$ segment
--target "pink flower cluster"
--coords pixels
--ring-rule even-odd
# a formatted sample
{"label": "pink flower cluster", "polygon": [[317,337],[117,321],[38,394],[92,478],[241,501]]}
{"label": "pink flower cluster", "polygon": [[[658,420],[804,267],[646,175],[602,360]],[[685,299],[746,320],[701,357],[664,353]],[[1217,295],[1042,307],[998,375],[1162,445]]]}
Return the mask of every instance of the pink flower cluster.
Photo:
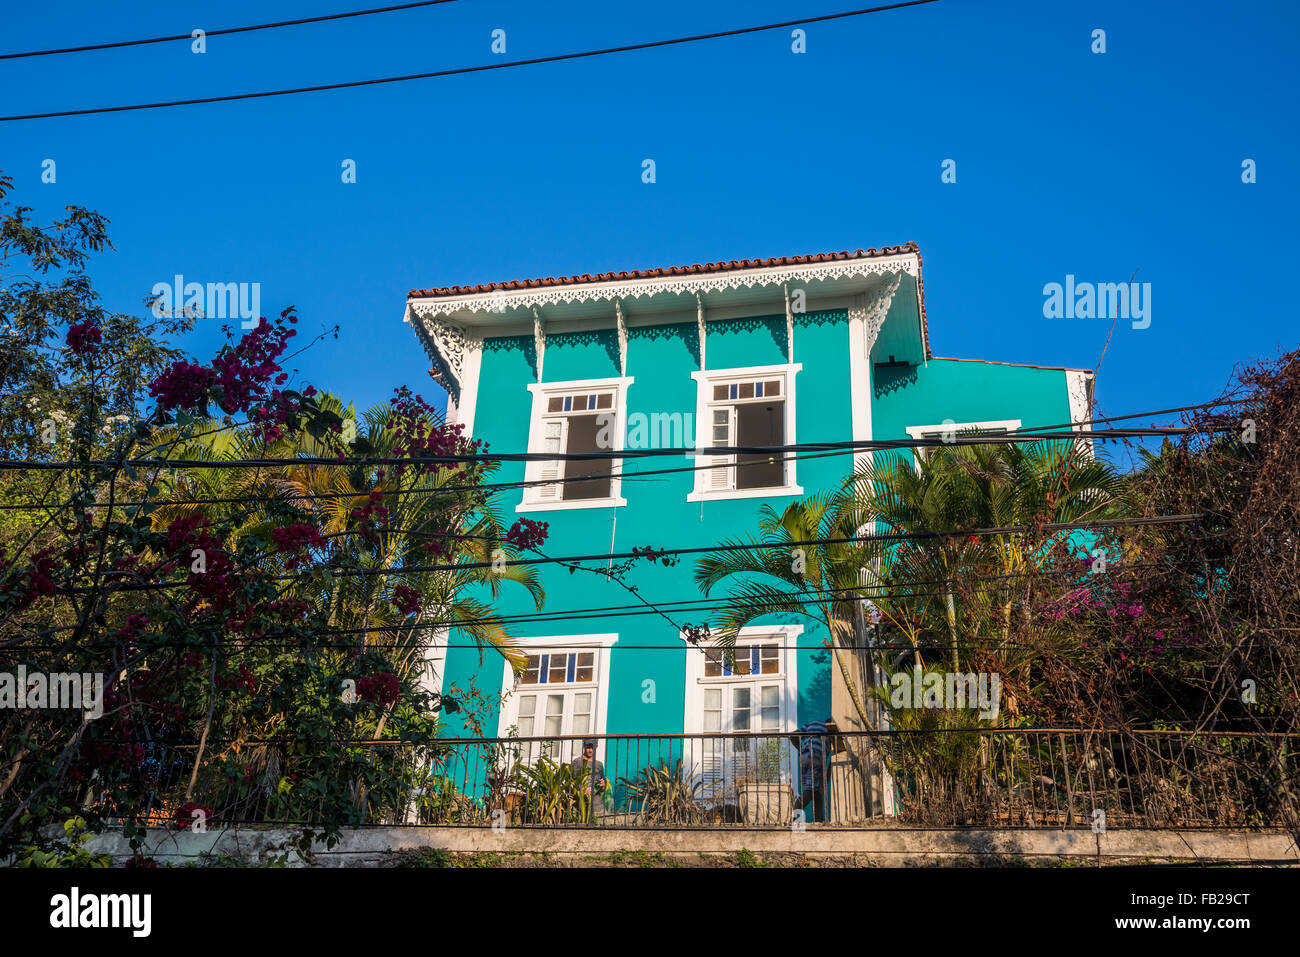
{"label": "pink flower cluster", "polygon": [[377,544],[379,540],[378,531],[387,524],[389,513],[388,509],[382,505],[382,493],[373,490],[368,497],[368,504],[361,508],[353,509],[350,514],[351,519],[361,527],[361,538],[369,544]]}
{"label": "pink flower cluster", "polygon": [[415,589],[403,584],[399,584],[394,588],[391,600],[393,605],[405,615],[412,615],[420,610],[420,595]]}
{"label": "pink flower cluster", "polygon": [[[212,809],[193,802],[187,802],[176,809],[175,817],[177,830],[185,830],[201,819],[205,822],[211,819],[213,815]],[[196,818],[195,812],[201,812],[200,816]]]}
{"label": "pink flower cluster", "polygon": [[382,672],[375,675],[360,679],[357,683],[357,694],[361,699],[384,706],[394,703],[398,699],[400,692],[400,683],[396,676],[388,672]]}
{"label": "pink flower cluster", "polygon": [[[548,523],[522,518],[515,522],[507,532],[507,541],[521,551],[531,550],[540,547],[546,540],[548,536]],[[647,555],[653,562],[653,557],[650,553],[651,549],[646,549]]]}
{"label": "pink flower cluster", "polygon": [[294,524],[289,526],[274,528],[271,533],[274,546],[277,552],[291,556],[286,561],[287,568],[299,568],[304,558],[303,553],[310,548],[321,548],[326,545],[326,541],[313,526],[305,524]]}
{"label": "pink flower cluster", "polygon": [[178,360],[149,384],[150,396],[157,400],[159,407],[166,409],[179,409],[187,412],[198,413],[206,409],[210,392],[216,377],[214,370],[183,360]]}
{"label": "pink flower cluster", "polygon": [[[482,440],[468,440],[463,437],[463,424],[437,426],[438,412],[418,395],[410,392],[409,388],[402,386],[395,390],[395,396],[390,399],[391,415],[387,426],[394,432],[394,452],[400,456],[423,457],[453,456],[472,454],[484,448]],[[424,463],[419,466],[420,472],[430,472],[454,464]],[[399,465],[393,470],[400,476],[407,466]]]}
{"label": "pink flower cluster", "polygon": [[[209,531],[208,523],[203,513],[193,513],[175,518],[167,528],[167,547],[189,570],[187,582],[191,589],[200,596],[215,610],[236,609],[240,602],[234,565],[230,557],[222,548],[221,541]],[[201,552],[201,564],[195,555],[196,551]]]}
{"label": "pink flower cluster", "polygon": [[[0,604],[12,604],[12,611],[24,610],[38,598],[53,594],[56,586],[53,577],[58,565],[54,557],[54,549],[47,548],[35,553],[24,579],[11,578],[7,581],[0,581]],[[4,560],[5,550],[0,546],[0,572],[9,564]]]}
{"label": "pink flower cluster", "polygon": [[[296,332],[279,322],[273,325],[263,317],[256,328],[245,334],[233,348],[227,347],[206,367],[180,359],[149,384],[150,394],[162,409],[180,409],[194,413],[203,412],[214,395],[226,413],[248,412],[255,402],[267,399],[267,387],[273,380],[277,386],[283,384],[288,377],[276,362]],[[280,317],[296,323],[296,317],[287,309]]]}
{"label": "pink flower cluster", "polygon": [[102,333],[99,327],[91,320],[87,319],[69,326],[65,342],[75,355],[86,355],[102,342]]}

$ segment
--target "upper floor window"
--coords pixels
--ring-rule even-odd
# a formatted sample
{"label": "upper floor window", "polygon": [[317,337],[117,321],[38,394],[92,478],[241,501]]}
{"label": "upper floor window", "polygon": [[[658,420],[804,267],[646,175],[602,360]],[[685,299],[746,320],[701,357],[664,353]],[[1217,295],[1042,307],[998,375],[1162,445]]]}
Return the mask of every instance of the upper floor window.
{"label": "upper floor window", "polygon": [[734,453],[702,456],[697,461],[695,489],[688,499],[736,498],[776,494],[802,494],[795,482],[795,466],[781,447],[794,443],[794,376],[802,366],[796,365],[710,371],[693,373],[698,385],[697,418],[699,429],[696,448],[772,447],[772,451]]}
{"label": "upper floor window", "polygon": [[[533,397],[529,444],[529,452],[569,455],[622,451],[623,447],[623,418],[627,385],[632,380],[625,378],[528,385]],[[526,489],[519,511],[616,505],[625,504],[619,496],[619,471],[621,460],[612,456],[608,458],[564,458],[530,461],[525,470]]]}

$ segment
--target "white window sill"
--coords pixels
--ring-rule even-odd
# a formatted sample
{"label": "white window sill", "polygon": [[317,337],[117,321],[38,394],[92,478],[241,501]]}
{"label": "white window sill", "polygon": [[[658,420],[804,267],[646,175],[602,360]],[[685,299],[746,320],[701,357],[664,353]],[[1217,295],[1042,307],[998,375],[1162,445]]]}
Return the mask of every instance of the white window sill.
{"label": "white window sill", "polygon": [[734,683],[747,682],[754,680],[772,681],[782,683],[787,679],[784,673],[768,673],[766,674],[734,675],[726,676],[702,676],[696,679],[697,684],[703,685],[728,684]]}
{"label": "white window sill", "polygon": [[739,499],[770,498],[801,496],[805,493],[801,486],[789,486],[753,489],[714,491],[694,491],[688,494],[687,502],[701,502]]}
{"label": "white window sill", "polygon": [[625,507],[627,503],[626,499],[621,497],[613,498],[566,500],[540,503],[525,501],[515,508],[516,513],[586,509],[599,509],[619,507]]}

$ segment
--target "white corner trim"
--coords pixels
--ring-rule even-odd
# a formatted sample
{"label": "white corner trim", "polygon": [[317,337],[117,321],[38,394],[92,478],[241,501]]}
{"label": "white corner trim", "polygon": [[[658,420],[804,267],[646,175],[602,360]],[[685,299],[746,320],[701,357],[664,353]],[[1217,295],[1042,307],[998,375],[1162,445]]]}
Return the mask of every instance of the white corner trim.
{"label": "white corner trim", "polygon": [[621,300],[615,299],[616,317],[616,332],[619,351],[620,375],[626,377],[627,364],[628,329],[622,308]]}
{"label": "white corner trim", "polygon": [[[1084,430],[1084,423],[1088,422],[1091,416],[1090,401],[1090,391],[1094,373],[1081,370],[1067,370],[1065,374],[1070,420],[1072,424],[1072,431],[1077,432]],[[1091,459],[1095,454],[1094,444],[1089,438],[1081,438],[1076,441],[1077,448]]]}
{"label": "white corner trim", "polygon": [[705,309],[700,291],[696,291],[695,296],[697,304],[697,329],[700,370],[706,369],[705,351],[707,335],[707,331]]}
{"label": "white corner trim", "polygon": [[425,648],[423,658],[423,667],[416,684],[422,691],[432,694],[441,695],[444,687],[446,656],[448,651],[449,626],[432,626],[427,628],[430,639],[429,643]]}
{"label": "white corner trim", "polygon": [[539,383],[543,381],[543,367],[546,337],[545,326],[535,305],[532,309],[534,342],[536,358],[536,375]]}
{"label": "white corner trim", "polygon": [[[852,310],[849,314],[848,331],[851,422],[852,439],[856,442],[869,442],[872,438],[872,367],[870,359],[879,327],[871,328],[865,315]],[[859,471],[871,464],[873,457],[868,449],[854,454],[854,472]]]}
{"label": "white corner trim", "polygon": [[[455,405],[456,421],[464,426],[462,435],[466,438],[472,438],[477,405],[477,396],[481,371],[482,353],[482,339],[475,338],[468,343],[463,357],[460,401]],[[449,396],[449,409],[451,401]]]}
{"label": "white corner trim", "polygon": [[853,301],[848,311],[848,316],[851,322],[855,320],[863,326],[868,360],[901,282],[902,273],[898,273],[886,277],[884,282],[872,292],[859,294],[853,297]]}

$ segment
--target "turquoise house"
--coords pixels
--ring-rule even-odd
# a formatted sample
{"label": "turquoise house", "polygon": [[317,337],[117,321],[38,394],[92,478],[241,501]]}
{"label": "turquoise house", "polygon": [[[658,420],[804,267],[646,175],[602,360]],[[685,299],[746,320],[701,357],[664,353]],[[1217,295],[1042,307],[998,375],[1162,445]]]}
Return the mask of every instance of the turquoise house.
{"label": "turquoise house", "polygon": [[[404,316],[434,364],[430,375],[448,391],[448,416],[497,452],[609,453],[609,458],[503,462],[493,481],[523,484],[502,497],[507,514],[549,523],[548,556],[606,555],[641,548],[701,548],[754,533],[760,506],[782,507],[810,493],[838,486],[865,452],[784,461],[768,454],[696,455],[697,449],[928,437],[950,430],[1074,429],[1089,416],[1092,378],[1090,371],[936,357],[931,353],[919,249],[913,243],[877,249],[411,291]],[[623,579],[673,620],[644,607],[625,586],[596,573],[543,564],[547,617],[511,626],[529,656],[529,671],[517,679],[498,655],[481,661],[469,638],[444,634],[434,662],[437,686],[474,687],[501,703],[484,720],[486,736],[691,735],[737,731],[785,732],[832,715],[853,726],[835,698],[832,665],[816,622],[780,619],[747,630],[734,663],[687,641],[680,627],[709,620],[688,603],[702,599],[693,579],[694,554],[673,566],[639,560]],[[672,753],[710,780],[725,781],[736,774],[737,753],[677,739],[656,748],[599,738],[597,754],[619,776]],[[524,590],[506,588],[497,606],[505,616],[535,613]],[[460,714],[447,715],[448,734],[472,738]],[[680,450],[643,457],[625,454],[638,449]],[[560,756],[568,760],[579,745],[566,742]]]}

